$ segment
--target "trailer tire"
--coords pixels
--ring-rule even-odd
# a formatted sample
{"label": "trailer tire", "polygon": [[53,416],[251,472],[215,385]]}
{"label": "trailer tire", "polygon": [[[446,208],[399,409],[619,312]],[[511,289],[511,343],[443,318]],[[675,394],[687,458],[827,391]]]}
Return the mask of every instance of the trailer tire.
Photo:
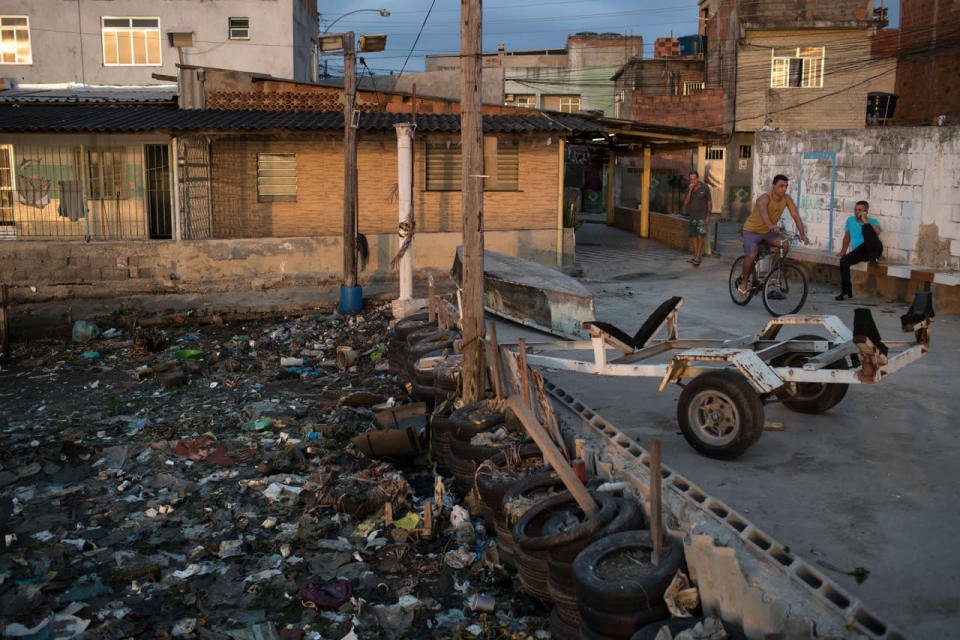
{"label": "trailer tire", "polygon": [[[796,412],[808,414],[823,414],[841,401],[849,389],[849,385],[845,383],[796,383],[797,393],[792,393],[789,389],[790,385],[786,385],[783,389],[776,392],[777,397],[781,399],[783,405]],[[787,366],[794,367],[800,366],[816,353],[795,352],[785,354],[771,361],[772,366]],[[848,369],[849,365],[845,357],[827,366],[826,369]],[[793,338],[799,340],[825,340],[821,335],[805,334]]]}
{"label": "trailer tire", "polygon": [[762,434],[764,421],[763,404],[761,398],[742,374],[729,368],[702,373],[685,386],[678,401],[678,422],[684,437],[693,448],[706,456],[721,459],[730,459],[739,456],[755,444]]}

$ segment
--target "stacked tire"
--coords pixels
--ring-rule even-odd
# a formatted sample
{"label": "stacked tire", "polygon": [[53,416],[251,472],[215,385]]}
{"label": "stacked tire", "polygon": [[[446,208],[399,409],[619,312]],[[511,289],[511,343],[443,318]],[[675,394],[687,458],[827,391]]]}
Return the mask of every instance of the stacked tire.
{"label": "stacked tire", "polygon": [[407,358],[409,354],[407,339],[410,333],[428,327],[436,327],[436,322],[429,322],[427,311],[408,316],[397,321],[390,330],[388,340],[388,363],[392,374],[399,376],[405,376]]}
{"label": "stacked tire", "polygon": [[656,566],[649,560],[654,546],[648,530],[629,530],[599,538],[581,551],[574,561],[572,575],[580,616],[580,635],[587,640],[628,640],[640,629],[654,622],[670,618],[663,596],[678,569],[682,567],[683,553],[682,544],[670,538],[665,539],[661,558]]}
{"label": "stacked tire", "polygon": [[503,505],[504,496],[515,486],[526,478],[537,473],[543,469],[543,456],[537,444],[529,443],[522,446],[515,452],[499,452],[479,466],[475,476],[475,484],[484,511],[489,514],[496,531],[500,557],[502,562],[508,566],[514,567],[514,549],[512,534],[507,526]]}
{"label": "stacked tire", "polygon": [[547,592],[556,610],[556,615],[564,624],[553,630],[555,636],[562,636],[569,633],[569,628],[578,629],[580,622],[576,596],[570,575],[569,564],[558,566],[551,561],[551,553],[557,553],[561,557],[575,557],[580,548],[614,519],[618,505],[610,495],[601,493],[591,494],[600,508],[589,516],[582,511],[571,494],[564,493],[534,505],[519,519],[514,527],[514,535],[517,548],[532,554],[542,554],[547,563],[546,582]]}
{"label": "stacked tire", "polygon": [[503,424],[506,416],[503,402],[495,399],[485,399],[465,405],[451,414],[450,445],[449,464],[451,471],[455,477],[458,488],[465,494],[469,493],[473,490],[475,476],[478,464],[498,452],[498,450],[485,447],[475,447],[469,443],[474,435]]}

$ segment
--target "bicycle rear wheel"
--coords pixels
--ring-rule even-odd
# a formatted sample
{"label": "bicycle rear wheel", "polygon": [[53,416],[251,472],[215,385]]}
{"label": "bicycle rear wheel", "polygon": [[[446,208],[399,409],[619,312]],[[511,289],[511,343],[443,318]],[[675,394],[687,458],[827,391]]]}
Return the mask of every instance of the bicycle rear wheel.
{"label": "bicycle rear wheel", "polygon": [[737,290],[742,281],[743,264],[746,257],[741,256],[735,260],[730,270],[728,287],[730,296],[734,303],[741,306],[746,305],[751,299],[754,293],[754,287],[748,287],[748,292],[747,296],[741,298],[737,292]]}
{"label": "bicycle rear wheel", "polygon": [[801,269],[792,264],[781,264],[771,270],[764,282],[763,289],[763,305],[770,314],[775,317],[798,312],[805,302],[808,292],[806,279]]}

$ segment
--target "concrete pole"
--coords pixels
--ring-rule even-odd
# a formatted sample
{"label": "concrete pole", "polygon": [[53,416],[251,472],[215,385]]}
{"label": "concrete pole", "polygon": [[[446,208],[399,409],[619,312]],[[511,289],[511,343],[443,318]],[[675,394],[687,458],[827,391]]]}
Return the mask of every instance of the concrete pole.
{"label": "concrete pole", "polygon": [[355,63],[354,32],[348,32],[343,35],[344,57],[344,157],[343,230],[343,284],[348,287],[357,287],[356,225],[357,198],[357,156],[356,131],[352,126],[355,92]]}
{"label": "concrete pole", "polygon": [[[400,235],[400,244],[409,232],[412,225],[412,202],[413,180],[412,153],[412,134],[414,125],[410,123],[395,124],[397,136],[398,152],[398,188]],[[404,303],[412,299],[413,287],[412,244],[400,259],[399,268],[399,300]]]}

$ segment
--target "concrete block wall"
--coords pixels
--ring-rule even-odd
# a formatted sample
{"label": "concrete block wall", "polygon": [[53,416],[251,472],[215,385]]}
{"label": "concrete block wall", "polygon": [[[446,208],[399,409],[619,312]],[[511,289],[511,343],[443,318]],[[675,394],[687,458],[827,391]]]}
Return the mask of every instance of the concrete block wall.
{"label": "concrete block wall", "polygon": [[960,126],[946,127],[893,127],[824,131],[757,132],[753,184],[754,193],[768,192],[773,175],[782,173],[791,179],[788,191],[796,201],[815,247],[837,253],[840,249],[845,221],[859,199],[870,202],[870,213],[881,225],[885,260],[940,269],[960,269]]}
{"label": "concrete block wall", "polygon": [[[193,293],[258,290],[304,286],[335,286],[342,276],[342,244],[338,236],[316,237],[256,238],[181,241],[103,242],[0,242],[0,283],[11,285],[11,299],[16,302],[77,298],[106,298],[140,294]],[[530,230],[485,232],[485,248],[545,264],[557,266],[557,230]],[[462,237],[459,232],[417,233],[413,246],[413,264],[417,274],[450,272],[455,250]],[[359,275],[360,283],[394,281],[397,275],[388,265],[398,249],[399,237],[394,233],[368,235],[371,254],[368,264]],[[560,239],[563,264],[573,263],[574,242],[573,229],[564,229]]]}

